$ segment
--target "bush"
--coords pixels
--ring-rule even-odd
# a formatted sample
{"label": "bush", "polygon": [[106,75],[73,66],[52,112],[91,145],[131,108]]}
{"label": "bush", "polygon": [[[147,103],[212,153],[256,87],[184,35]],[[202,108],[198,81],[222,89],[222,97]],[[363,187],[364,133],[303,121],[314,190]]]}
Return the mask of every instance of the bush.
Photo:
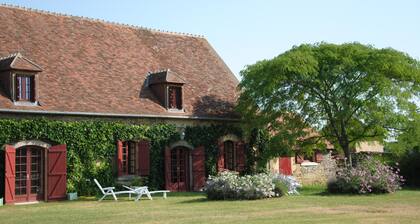
{"label": "bush", "polygon": [[207,195],[207,198],[211,200],[241,199],[245,199],[249,200],[273,197],[275,196],[274,188],[275,190],[275,184],[273,184],[273,177],[268,174],[261,174],[240,176],[235,172],[227,172],[229,171],[220,173],[216,176],[210,176],[208,180],[204,189]]}
{"label": "bush", "polygon": [[401,174],[406,180],[405,184],[409,186],[418,187],[420,187],[420,174],[419,176],[420,170],[420,149],[416,147],[416,149],[411,150],[408,152],[400,159],[399,164],[401,170]]}
{"label": "bush", "polygon": [[355,167],[348,167],[340,168],[337,172],[336,178],[328,183],[328,190],[332,193],[355,193],[359,194],[378,193],[392,193],[399,189],[403,180],[402,176],[399,176],[398,171],[373,158],[370,156],[363,156],[357,160]]}
{"label": "bush", "polygon": [[289,190],[288,185],[284,182],[278,179],[273,179],[274,186],[274,190],[275,196],[281,197],[282,196],[287,195]]}
{"label": "bush", "polygon": [[148,186],[148,177],[134,177],[131,182],[130,185],[131,186]]}
{"label": "bush", "polygon": [[281,190],[285,192],[279,196],[289,194],[299,194],[297,190],[297,188],[300,188],[301,186],[293,176],[288,176],[281,174],[276,174],[273,178],[273,182],[276,186],[277,189],[277,183],[279,188],[283,188]]}

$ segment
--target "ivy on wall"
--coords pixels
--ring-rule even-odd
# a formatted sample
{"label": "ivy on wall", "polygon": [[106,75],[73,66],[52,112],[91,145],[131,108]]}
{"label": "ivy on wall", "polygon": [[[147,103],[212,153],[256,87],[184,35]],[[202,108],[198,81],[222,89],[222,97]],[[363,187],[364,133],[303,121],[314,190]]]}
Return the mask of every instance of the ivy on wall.
{"label": "ivy on wall", "polygon": [[242,139],[242,132],[240,127],[232,125],[211,125],[209,126],[197,126],[187,127],[185,131],[185,140],[190,143],[195,147],[200,146],[204,146],[205,150],[206,160],[205,164],[206,176],[211,175],[217,175],[217,167],[218,145],[218,141],[220,137],[230,134],[233,134]]}
{"label": "ivy on wall", "polygon": [[[164,184],[164,148],[172,143],[178,141],[180,137],[174,125],[166,124],[142,125],[136,125],[118,122],[100,121],[62,121],[43,118],[41,119],[0,119],[0,146],[26,140],[32,140],[36,139],[54,144],[67,144],[67,185],[68,191],[77,191],[81,195],[93,195],[97,187],[90,180],[96,178],[104,185],[111,186],[115,184],[116,170],[115,166],[116,140],[135,140],[146,139],[151,142],[150,169],[150,175],[148,179],[149,188],[162,188]],[[218,149],[218,138],[228,134],[233,134],[241,138],[242,134],[240,127],[230,125],[212,125],[208,126],[195,126],[187,127],[185,131],[185,140],[196,147],[204,145],[206,152],[206,175],[214,175],[218,172],[216,168]],[[4,164],[0,163],[0,185],[4,187]]]}
{"label": "ivy on wall", "polygon": [[[26,119],[22,120],[18,119],[0,119],[0,146],[15,143],[24,140],[31,140],[35,139],[40,140],[54,144],[67,144],[67,185],[68,191],[72,191],[76,190],[82,195],[92,195],[96,190],[96,186],[88,180],[96,178],[104,185],[113,185],[115,180],[116,172],[115,166],[116,144],[116,140],[134,140],[147,139],[151,141],[151,166],[149,182],[150,187],[157,188],[163,186],[163,150],[165,145],[177,140],[179,136],[174,125],[163,124],[151,125],[134,125],[116,122],[90,121],[62,121],[43,119]],[[4,174],[4,165],[3,169],[0,173]],[[0,180],[4,181],[4,177]]]}

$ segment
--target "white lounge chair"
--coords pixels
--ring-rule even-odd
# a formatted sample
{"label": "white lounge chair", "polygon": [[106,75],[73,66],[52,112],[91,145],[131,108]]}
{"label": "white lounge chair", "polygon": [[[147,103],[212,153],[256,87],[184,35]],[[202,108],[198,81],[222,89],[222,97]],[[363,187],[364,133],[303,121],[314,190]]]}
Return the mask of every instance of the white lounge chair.
{"label": "white lounge chair", "polygon": [[[130,191],[135,192],[132,194],[137,194],[137,198],[136,196],[135,201],[141,200],[139,199],[144,195],[145,195],[149,198],[147,199],[153,200],[147,186],[135,186],[129,187],[124,185],[122,186]],[[129,196],[130,200],[131,198],[131,193]]]}
{"label": "white lounge chair", "polygon": [[130,190],[128,191],[120,191],[114,192],[115,187],[107,187],[103,188],[100,184],[95,178],[94,181],[95,183],[101,191],[103,195],[103,197],[98,200],[101,201],[107,196],[112,196],[116,202],[118,200],[116,196],[116,195],[123,194],[129,194],[131,198],[131,194],[137,194],[137,192],[135,191]]}
{"label": "white lounge chair", "polygon": [[[137,196],[135,200],[136,201],[141,200],[139,199],[143,196],[141,195],[147,195],[147,196],[149,200],[153,200],[153,197],[152,199],[151,194],[159,193],[163,193],[163,198],[166,199],[167,197],[167,193],[171,191],[166,190],[150,191],[148,191],[148,187],[146,186],[140,186],[142,187],[134,186],[129,187],[127,186],[122,186],[124,187],[130,191],[132,191],[136,192]],[[131,194],[130,197],[131,199]]]}

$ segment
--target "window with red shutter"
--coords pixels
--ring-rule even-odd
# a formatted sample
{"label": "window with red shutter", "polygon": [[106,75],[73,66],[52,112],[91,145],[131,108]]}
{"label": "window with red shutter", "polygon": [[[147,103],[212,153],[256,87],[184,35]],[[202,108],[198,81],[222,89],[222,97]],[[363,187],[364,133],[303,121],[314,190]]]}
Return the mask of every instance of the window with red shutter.
{"label": "window with red shutter", "polygon": [[148,141],[133,142],[134,141],[117,141],[117,158],[118,176],[131,175],[138,175],[145,176],[149,175],[150,169],[150,154],[149,156],[150,150],[150,145]]}

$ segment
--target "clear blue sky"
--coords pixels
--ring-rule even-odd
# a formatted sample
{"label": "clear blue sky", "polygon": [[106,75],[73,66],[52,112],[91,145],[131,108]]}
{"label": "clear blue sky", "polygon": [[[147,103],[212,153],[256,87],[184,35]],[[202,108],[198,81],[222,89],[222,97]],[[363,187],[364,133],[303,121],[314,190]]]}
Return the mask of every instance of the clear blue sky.
{"label": "clear blue sky", "polygon": [[416,0],[344,0],[340,1],[334,0],[300,0],[292,1],[270,0],[261,1],[257,0],[214,0],[202,1],[196,0],[174,1],[152,0],[148,1],[134,0],[121,0],[117,1],[105,0],[73,0],[69,1],[45,0],[0,0],[0,2],[81,16],[97,18],[153,28],[204,35],[217,51],[236,75],[248,64],[252,64],[259,60],[271,58],[289,49],[294,45],[324,41],[335,43],[351,42],[356,41],[367,44],[371,44],[379,48],[390,47],[406,52],[416,59],[420,59],[420,1]]}

